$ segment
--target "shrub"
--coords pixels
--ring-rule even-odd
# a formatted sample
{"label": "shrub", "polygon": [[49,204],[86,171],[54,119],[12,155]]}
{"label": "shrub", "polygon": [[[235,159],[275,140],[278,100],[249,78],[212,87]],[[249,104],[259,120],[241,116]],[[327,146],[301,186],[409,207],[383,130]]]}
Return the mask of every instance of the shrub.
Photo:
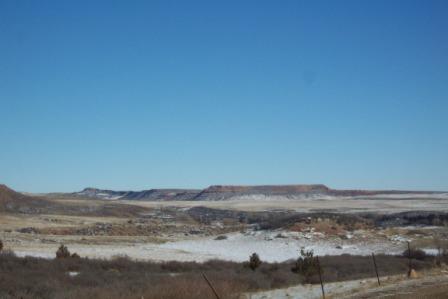
{"label": "shrub", "polygon": [[0,253],[3,249],[3,243],[1,239],[0,242]]}
{"label": "shrub", "polygon": [[253,253],[249,258],[249,268],[250,268],[254,271],[261,265],[262,261],[260,259],[258,254],[257,253]]}
{"label": "shrub", "polygon": [[304,278],[305,282],[310,283],[312,282],[315,275],[318,274],[319,268],[317,261],[312,250],[308,251],[301,249],[300,254],[300,256],[297,260],[294,267],[291,270],[292,272],[300,274],[304,276]]}
{"label": "shrub", "polygon": [[57,251],[56,252],[56,258],[69,258],[71,255],[67,247],[62,244],[61,244]]}
{"label": "shrub", "polygon": [[405,257],[419,260],[423,260],[426,258],[426,254],[423,250],[419,249],[411,249],[409,254],[409,250],[407,249],[401,254]]}
{"label": "shrub", "polygon": [[[213,260],[204,263],[190,262],[167,262],[163,263],[138,261],[120,257],[108,260],[80,258],[52,259],[29,257],[17,257],[10,251],[4,250],[0,257],[0,298],[10,299],[15,298],[32,299],[55,299],[59,298],[74,299],[80,298],[87,299],[107,298],[114,299],[132,299],[144,297],[146,299],[177,299],[215,298],[212,292],[201,274],[206,274],[222,298],[231,299],[238,298],[238,294],[260,290],[288,287],[304,281],[303,276],[291,272],[291,261],[276,263],[263,262],[255,271],[249,271],[248,260],[244,261],[247,267],[243,268],[241,263]],[[323,280],[327,282],[370,278],[375,275],[372,266],[372,258],[368,256],[358,256],[342,255],[340,256],[325,256],[319,257],[321,264],[326,266]],[[377,263],[382,275],[404,274],[408,269],[408,258],[401,256],[377,255]],[[414,260],[412,264],[416,271],[433,268],[433,261],[429,257],[423,261]],[[70,277],[67,272],[79,272],[76,276]],[[314,274],[313,278],[318,283],[318,276]]]}

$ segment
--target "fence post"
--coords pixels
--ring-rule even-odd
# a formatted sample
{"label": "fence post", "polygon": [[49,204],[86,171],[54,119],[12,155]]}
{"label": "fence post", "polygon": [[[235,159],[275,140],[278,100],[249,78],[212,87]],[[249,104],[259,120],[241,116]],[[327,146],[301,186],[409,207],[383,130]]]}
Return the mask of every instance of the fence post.
{"label": "fence post", "polygon": [[319,258],[317,255],[316,257],[318,268],[318,272],[321,286],[322,294],[322,298],[325,299],[325,294],[324,287],[322,279],[321,269],[320,265]]}
{"label": "fence post", "polygon": [[374,253],[372,253],[372,256],[374,265],[377,278],[378,284],[380,287],[380,281],[378,271],[376,262]]}
{"label": "fence post", "polygon": [[203,277],[213,292],[216,297],[216,299],[220,299],[220,298],[217,292],[211,283],[208,279],[206,275],[204,274],[206,273],[202,273]]}
{"label": "fence post", "polygon": [[407,240],[408,250],[408,254],[409,264],[408,277],[410,277],[411,276],[412,268],[411,250],[410,246],[410,242],[408,241]]}

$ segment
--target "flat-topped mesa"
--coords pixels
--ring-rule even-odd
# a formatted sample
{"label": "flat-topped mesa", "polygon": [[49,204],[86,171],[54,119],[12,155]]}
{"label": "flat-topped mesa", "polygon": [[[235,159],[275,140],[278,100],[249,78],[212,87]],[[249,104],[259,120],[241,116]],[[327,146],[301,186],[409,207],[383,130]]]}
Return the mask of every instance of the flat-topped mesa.
{"label": "flat-topped mesa", "polygon": [[211,186],[203,190],[194,200],[225,200],[233,197],[246,196],[283,196],[290,197],[294,196],[305,197],[309,197],[317,195],[326,195],[332,190],[323,184],[312,184],[308,185],[271,185],[249,186],[234,186],[230,185],[226,186],[218,185]]}
{"label": "flat-topped mesa", "polygon": [[151,189],[139,191],[121,191],[105,190],[94,188],[86,188],[80,192],[72,193],[76,196],[86,197],[100,199],[138,200],[145,201],[214,201],[234,199],[277,199],[281,198],[290,199],[308,199],[344,197],[374,196],[381,195],[389,196],[393,195],[410,194],[414,196],[421,194],[430,194],[434,192],[414,191],[380,190],[342,190],[332,189],[322,184],[297,184],[295,185],[260,185],[256,186],[238,185],[213,185],[202,190],[198,189]]}
{"label": "flat-topped mesa", "polygon": [[331,189],[322,184],[312,184],[308,185],[259,185],[255,186],[233,185],[213,185],[203,190],[203,192],[245,192],[252,191],[275,192],[301,192],[305,193],[310,192],[327,192]]}

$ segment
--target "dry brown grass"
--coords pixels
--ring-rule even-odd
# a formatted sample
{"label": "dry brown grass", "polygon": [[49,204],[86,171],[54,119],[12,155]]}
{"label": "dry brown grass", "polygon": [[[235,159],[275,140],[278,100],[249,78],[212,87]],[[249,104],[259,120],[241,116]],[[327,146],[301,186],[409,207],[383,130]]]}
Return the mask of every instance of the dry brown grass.
{"label": "dry brown grass", "polygon": [[448,298],[448,285],[442,285],[438,284],[440,285],[434,286],[422,287],[415,290],[409,290],[401,292],[397,292],[397,294],[391,295],[386,298],[391,299],[407,299],[411,298],[416,299],[444,299]]}
{"label": "dry brown grass", "polygon": [[[0,298],[4,299],[21,298],[25,299],[38,298],[102,298],[121,299],[142,298],[148,299],[201,298],[215,298],[200,273],[205,273],[223,298],[234,298],[238,293],[286,287],[302,282],[304,277],[292,272],[293,261],[281,263],[262,263],[256,271],[252,271],[241,263],[218,261],[210,261],[205,263],[185,262],[169,262],[161,263],[132,261],[123,257],[110,260],[97,260],[80,258],[51,260],[31,257],[19,258],[10,253],[2,253],[0,257]],[[343,255],[344,256],[321,257],[325,282],[348,280],[371,277],[375,275],[373,269],[371,259],[367,257]],[[402,257],[386,256],[377,256],[377,262],[381,275],[404,274],[407,269],[407,259]],[[424,261],[414,261],[413,265],[417,270],[432,267],[433,260]],[[71,277],[68,272],[78,272],[78,275]]]}

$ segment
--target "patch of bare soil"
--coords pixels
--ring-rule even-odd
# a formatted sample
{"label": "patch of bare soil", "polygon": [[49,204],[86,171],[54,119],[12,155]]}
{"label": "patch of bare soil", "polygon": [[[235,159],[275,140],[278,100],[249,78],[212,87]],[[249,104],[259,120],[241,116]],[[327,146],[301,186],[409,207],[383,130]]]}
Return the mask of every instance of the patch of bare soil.
{"label": "patch of bare soil", "polygon": [[373,228],[372,224],[362,220],[358,221],[354,221],[349,223],[347,222],[340,221],[340,219],[325,218],[315,217],[309,217],[295,223],[288,229],[292,231],[303,232],[315,231],[314,232],[322,233],[328,236],[335,235],[346,235],[347,231],[362,230],[367,230]]}
{"label": "patch of bare soil", "polygon": [[218,234],[227,233],[229,230],[223,227],[190,225],[181,223],[172,224],[168,224],[155,220],[144,220],[138,219],[136,220],[130,220],[124,223],[108,223],[98,222],[90,226],[78,227],[50,227],[38,229],[29,228],[33,234],[34,233],[46,235],[70,235],[93,236],[152,236],[163,237],[169,235],[181,235],[185,236],[192,235],[200,235],[209,236]]}

